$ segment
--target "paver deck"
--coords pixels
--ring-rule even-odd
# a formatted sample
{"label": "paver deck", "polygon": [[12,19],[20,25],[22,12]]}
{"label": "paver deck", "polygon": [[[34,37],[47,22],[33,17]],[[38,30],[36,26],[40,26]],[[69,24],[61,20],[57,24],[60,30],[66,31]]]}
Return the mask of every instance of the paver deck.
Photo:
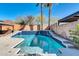
{"label": "paver deck", "polygon": [[0,48],[0,56],[12,56],[17,55],[17,53],[21,50],[18,48],[6,48],[2,47],[4,48]]}
{"label": "paver deck", "polygon": [[20,54],[17,54],[20,49],[18,48],[13,48],[24,40],[23,38],[12,38],[11,36],[7,35],[3,37],[0,37],[0,55],[7,56],[16,56]]}
{"label": "paver deck", "polygon": [[67,48],[63,48],[59,50],[63,51],[61,52],[63,53],[59,56],[79,56],[79,50],[75,49]]}

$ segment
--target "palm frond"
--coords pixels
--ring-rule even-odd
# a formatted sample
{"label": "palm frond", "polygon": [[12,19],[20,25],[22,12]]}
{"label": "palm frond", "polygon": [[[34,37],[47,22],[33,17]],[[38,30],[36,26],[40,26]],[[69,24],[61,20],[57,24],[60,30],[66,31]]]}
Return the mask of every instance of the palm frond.
{"label": "palm frond", "polygon": [[37,3],[36,6],[39,6],[39,3]]}
{"label": "palm frond", "polygon": [[52,3],[45,3],[43,4],[45,8],[46,7],[52,6]]}

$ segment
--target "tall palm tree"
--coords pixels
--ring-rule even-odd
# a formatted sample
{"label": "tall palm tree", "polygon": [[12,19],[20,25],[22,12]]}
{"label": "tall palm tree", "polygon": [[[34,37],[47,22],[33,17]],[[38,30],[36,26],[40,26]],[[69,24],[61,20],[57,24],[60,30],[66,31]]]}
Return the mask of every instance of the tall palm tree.
{"label": "tall palm tree", "polygon": [[41,31],[43,28],[43,3],[37,3],[36,7],[37,5],[38,7],[40,4],[41,9],[40,7],[41,15]]}
{"label": "tall palm tree", "polygon": [[44,4],[44,6],[49,8],[49,12],[48,21],[48,25],[50,31],[50,26],[51,24],[50,23],[52,10],[52,3],[48,3]]}
{"label": "tall palm tree", "polygon": [[[39,15],[38,15],[35,20],[37,23],[38,27],[41,27],[40,26],[41,20],[41,16]],[[42,22],[46,21],[45,20],[45,16],[43,14],[42,16]],[[41,28],[39,28],[39,29],[40,29]]]}

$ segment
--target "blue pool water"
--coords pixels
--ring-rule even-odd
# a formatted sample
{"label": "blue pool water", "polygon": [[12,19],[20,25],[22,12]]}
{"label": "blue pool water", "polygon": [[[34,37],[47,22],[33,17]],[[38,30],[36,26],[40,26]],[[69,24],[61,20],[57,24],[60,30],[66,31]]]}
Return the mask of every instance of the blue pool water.
{"label": "blue pool water", "polygon": [[17,45],[17,47],[22,49],[21,50],[22,53],[25,52],[26,48],[25,50],[25,47],[30,46],[34,46],[42,48],[44,50],[44,54],[45,52],[52,53],[56,53],[58,56],[60,53],[59,48],[65,48],[54,39],[48,36],[42,35],[37,35],[33,34],[27,35],[28,34],[24,35],[26,34],[22,35],[16,35],[13,37],[24,38],[24,40],[21,44]]}
{"label": "blue pool water", "polygon": [[24,38],[24,41],[20,44],[16,47],[21,47],[30,46],[30,45],[32,41],[35,36],[36,35],[17,35],[14,37],[20,38]]}

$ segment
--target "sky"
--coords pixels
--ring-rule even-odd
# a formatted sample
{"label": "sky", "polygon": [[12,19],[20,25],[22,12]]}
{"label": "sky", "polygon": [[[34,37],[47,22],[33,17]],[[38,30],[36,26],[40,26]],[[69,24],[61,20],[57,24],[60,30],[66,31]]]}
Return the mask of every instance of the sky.
{"label": "sky", "polygon": [[[24,16],[31,16],[29,15],[35,16],[40,15],[40,6],[36,7],[36,4],[34,3],[0,3],[0,20],[16,20],[17,17]],[[52,14],[51,12],[52,15],[51,16],[56,18],[61,19],[75,12],[79,11],[79,3],[56,3],[58,4],[53,3],[52,8]],[[45,8],[44,6],[43,10],[43,14],[47,17],[48,17],[48,8]]]}

